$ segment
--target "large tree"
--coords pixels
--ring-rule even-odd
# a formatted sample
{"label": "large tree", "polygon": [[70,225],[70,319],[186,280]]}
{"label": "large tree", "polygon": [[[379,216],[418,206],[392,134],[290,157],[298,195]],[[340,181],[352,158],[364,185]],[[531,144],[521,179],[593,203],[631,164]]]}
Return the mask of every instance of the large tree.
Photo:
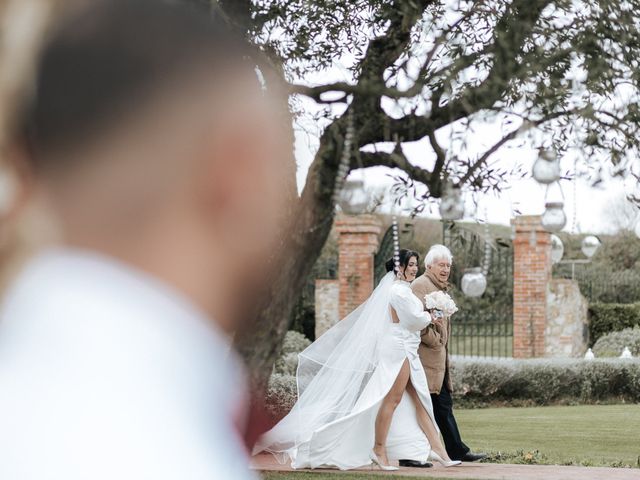
{"label": "large tree", "polygon": [[[354,144],[347,152],[349,170],[377,166],[391,167],[403,175],[405,188],[418,189],[422,203],[440,198],[448,185],[483,192],[504,186],[509,168],[498,168],[491,162],[497,152],[518,142],[551,149],[576,158],[575,175],[589,176],[594,183],[609,175],[627,175],[636,159],[640,113],[637,105],[640,49],[640,0],[478,0],[474,1],[392,0],[190,0],[205,6],[247,37],[263,55],[260,66],[267,89],[287,88],[288,98],[283,99],[283,114],[297,115],[300,100],[315,102],[318,124],[324,128],[301,195],[296,193],[294,157],[289,158],[291,178],[282,179],[291,197],[290,223],[283,253],[275,258],[270,289],[248,328],[238,333],[235,344],[251,369],[257,389],[265,386],[295,303],[331,229],[335,208],[335,190],[340,184],[339,166],[346,144]],[[466,148],[466,140],[482,125],[493,125],[500,135],[479,153]],[[410,162],[404,153],[403,144],[428,139],[427,167]],[[340,81],[331,73],[338,64],[343,65]],[[353,135],[352,142],[344,142],[349,125]]]}

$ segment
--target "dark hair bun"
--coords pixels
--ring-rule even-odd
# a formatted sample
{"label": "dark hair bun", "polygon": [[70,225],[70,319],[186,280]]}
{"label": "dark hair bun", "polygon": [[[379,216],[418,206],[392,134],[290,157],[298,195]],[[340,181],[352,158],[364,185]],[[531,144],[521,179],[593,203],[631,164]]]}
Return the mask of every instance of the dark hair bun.
{"label": "dark hair bun", "polygon": [[[401,249],[399,252],[399,262],[401,268],[406,268],[411,258],[415,257],[419,263],[419,254],[413,251],[405,249]],[[388,272],[394,271],[395,267],[395,261],[393,257],[387,261],[385,265],[387,273]]]}
{"label": "dark hair bun", "polygon": [[392,259],[387,260],[386,264],[385,264],[387,273],[388,272],[390,272],[394,270],[395,264],[394,258],[390,258]]}

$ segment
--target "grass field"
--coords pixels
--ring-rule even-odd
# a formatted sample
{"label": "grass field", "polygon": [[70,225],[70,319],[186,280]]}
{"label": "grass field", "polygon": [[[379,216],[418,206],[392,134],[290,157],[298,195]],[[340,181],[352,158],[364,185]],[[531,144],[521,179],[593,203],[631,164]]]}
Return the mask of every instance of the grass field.
{"label": "grass field", "polygon": [[470,336],[469,335],[453,337],[450,342],[449,350],[451,355],[479,356],[480,357],[502,357],[507,358],[512,357],[513,343],[513,336],[486,336],[482,335]]}
{"label": "grass field", "polygon": [[542,463],[601,465],[629,465],[637,467],[640,455],[640,405],[599,405],[595,406],[569,406],[522,408],[507,408],[460,410],[455,413],[465,442],[474,449],[494,452],[539,451]]}
{"label": "grass field", "polygon": [[[457,410],[456,415],[464,441],[475,450],[493,453],[492,461],[517,463],[573,464],[595,466],[640,466],[640,405],[603,405],[599,406],[574,406]],[[293,473],[270,473],[263,476],[267,480],[327,480],[336,478],[334,474],[297,472]],[[340,480],[361,480],[363,475],[341,474]]]}

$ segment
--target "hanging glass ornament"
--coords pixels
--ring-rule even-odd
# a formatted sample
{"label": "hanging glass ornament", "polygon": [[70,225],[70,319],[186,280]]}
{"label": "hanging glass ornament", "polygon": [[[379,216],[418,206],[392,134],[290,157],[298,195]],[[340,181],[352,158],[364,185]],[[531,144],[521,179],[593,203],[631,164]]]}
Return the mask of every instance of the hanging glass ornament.
{"label": "hanging glass ornament", "polygon": [[551,236],[551,259],[553,264],[557,264],[562,260],[564,253],[564,246],[562,241],[557,235],[553,234]]}
{"label": "hanging glass ornament", "polygon": [[597,237],[591,235],[584,238],[581,244],[581,250],[586,257],[592,258],[597,251],[601,245],[601,243]]}
{"label": "hanging glass ornament", "polygon": [[344,183],[339,196],[338,204],[343,212],[352,215],[358,215],[365,212],[370,203],[370,198],[365,188],[364,181],[359,179],[352,180],[348,180]]}
{"label": "hanging glass ornament", "polygon": [[555,202],[549,202],[545,204],[545,211],[542,216],[542,225],[547,231],[554,232],[559,232],[566,225],[567,219],[566,215],[563,209],[565,202],[557,201]]}
{"label": "hanging glass ornament", "polygon": [[539,183],[546,185],[553,183],[559,180],[561,176],[560,169],[560,163],[555,152],[552,150],[541,149],[532,169],[533,178]]}
{"label": "hanging glass ornament", "polygon": [[449,221],[454,221],[463,218],[464,214],[464,201],[461,190],[447,183],[444,190],[444,193],[440,201],[439,210],[442,220]]}
{"label": "hanging glass ornament", "polygon": [[461,281],[461,287],[464,294],[470,297],[480,297],[485,292],[487,285],[487,280],[480,267],[466,269]]}

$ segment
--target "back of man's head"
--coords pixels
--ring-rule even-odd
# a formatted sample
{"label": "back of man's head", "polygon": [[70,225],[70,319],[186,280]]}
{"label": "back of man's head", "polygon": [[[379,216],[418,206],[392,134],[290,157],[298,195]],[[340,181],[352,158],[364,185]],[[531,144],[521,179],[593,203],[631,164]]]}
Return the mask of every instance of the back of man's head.
{"label": "back of man's head", "polygon": [[86,156],[75,154],[106,138],[112,130],[119,128],[153,101],[174,89],[186,89],[190,80],[200,75],[222,75],[232,64],[237,66],[243,58],[240,43],[232,39],[222,25],[218,25],[205,15],[162,0],[92,0],[72,10],[53,29],[45,46],[38,68],[33,102],[25,114],[23,131],[30,153],[30,160],[35,169],[44,171],[74,168],[66,163],[74,159],[86,161]]}
{"label": "back of man's head", "polygon": [[[280,141],[279,122],[274,121],[271,99],[262,91],[253,65],[246,61],[248,48],[206,13],[161,0],[90,0],[70,12],[51,31],[39,61],[33,101],[23,116],[22,143],[35,197],[51,210],[66,243],[123,258],[164,278],[211,304],[212,278],[224,271],[224,285],[247,283],[247,271],[272,255],[271,248],[277,237],[282,199],[281,174],[287,147]],[[219,287],[220,297],[230,294]]]}

